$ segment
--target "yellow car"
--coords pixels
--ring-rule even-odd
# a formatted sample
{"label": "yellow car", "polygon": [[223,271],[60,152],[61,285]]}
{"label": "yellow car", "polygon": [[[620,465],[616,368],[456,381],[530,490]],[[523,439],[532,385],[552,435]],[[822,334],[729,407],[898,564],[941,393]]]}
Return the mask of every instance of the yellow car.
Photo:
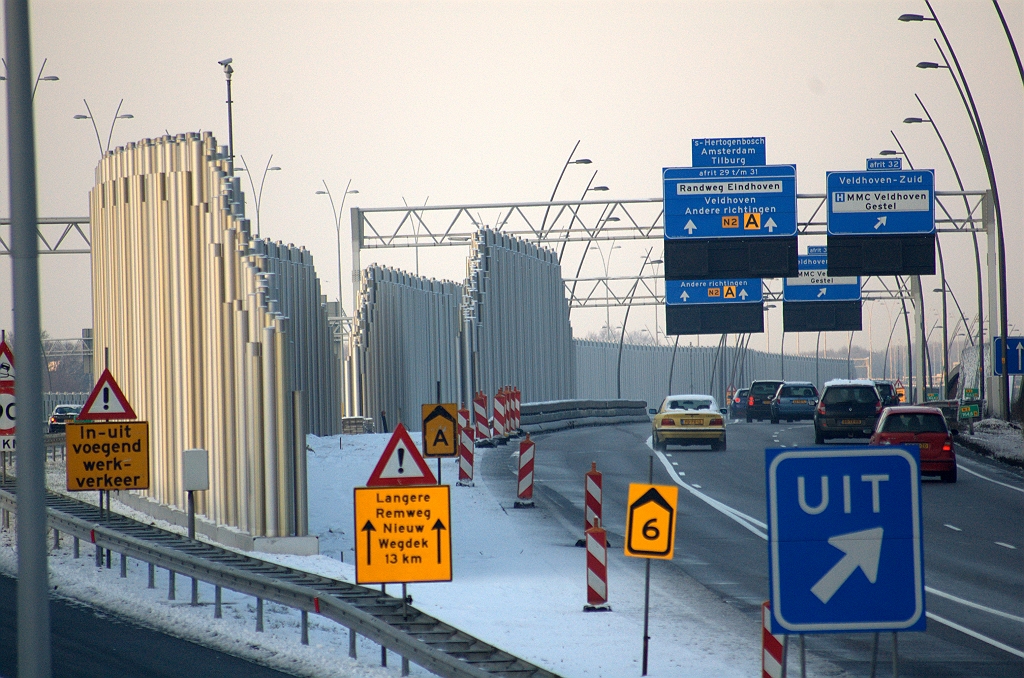
{"label": "yellow car", "polygon": [[714,396],[685,394],[668,396],[654,415],[653,422],[652,443],[655,450],[665,450],[668,444],[687,445],[710,445],[712,450],[726,450],[725,410],[720,410]]}

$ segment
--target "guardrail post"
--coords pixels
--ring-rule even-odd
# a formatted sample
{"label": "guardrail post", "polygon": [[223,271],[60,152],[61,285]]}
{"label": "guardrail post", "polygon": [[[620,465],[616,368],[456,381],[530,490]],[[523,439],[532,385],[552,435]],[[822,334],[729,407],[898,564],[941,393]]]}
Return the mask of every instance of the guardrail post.
{"label": "guardrail post", "polygon": [[387,667],[387,649],[383,644],[381,647],[381,667]]}
{"label": "guardrail post", "polygon": [[219,619],[222,618],[222,588],[218,584],[215,588],[215,619]]}
{"label": "guardrail post", "polygon": [[301,645],[309,645],[308,624],[308,612],[305,610],[301,610]]}
{"label": "guardrail post", "polygon": [[111,549],[106,549],[106,568],[111,570],[112,562],[112,553]]}
{"label": "guardrail post", "polygon": [[256,598],[256,632],[264,632],[263,613],[263,600],[260,598]]}
{"label": "guardrail post", "polygon": [[357,633],[353,629],[349,629],[349,657],[353,659],[357,659]]}
{"label": "guardrail post", "polygon": [[191,589],[191,606],[198,606],[199,602],[199,580],[192,576],[191,581],[192,586]]}
{"label": "guardrail post", "polygon": [[155,589],[155,565],[152,563],[148,563],[148,583],[147,588],[151,589]]}
{"label": "guardrail post", "polygon": [[53,549],[56,550],[60,548],[60,533],[56,528],[52,531],[54,532],[54,536]]}
{"label": "guardrail post", "polygon": [[120,553],[120,578],[127,578],[127,562],[128,558],[124,553]]}
{"label": "guardrail post", "polygon": [[401,676],[410,676],[410,663],[408,659],[402,656]]}
{"label": "guardrail post", "polygon": [[168,571],[169,575],[168,594],[168,600],[175,600],[175,572],[169,569]]}
{"label": "guardrail post", "polygon": [[101,546],[97,544],[95,548],[96,552],[95,557],[96,567],[100,568],[103,564],[103,550]]}
{"label": "guardrail post", "polygon": [[75,536],[73,540],[73,558],[78,559],[80,556],[80,542],[79,537]]}

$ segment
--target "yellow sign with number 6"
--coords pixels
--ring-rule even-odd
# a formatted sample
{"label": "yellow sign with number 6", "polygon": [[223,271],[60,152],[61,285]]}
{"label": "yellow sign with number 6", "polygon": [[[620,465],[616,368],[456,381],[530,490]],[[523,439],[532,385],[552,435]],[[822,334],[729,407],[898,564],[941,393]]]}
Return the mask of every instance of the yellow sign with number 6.
{"label": "yellow sign with number 6", "polygon": [[674,554],[675,522],[678,493],[678,487],[641,484],[630,484],[629,489],[626,524],[626,538],[624,542],[625,556],[671,560]]}

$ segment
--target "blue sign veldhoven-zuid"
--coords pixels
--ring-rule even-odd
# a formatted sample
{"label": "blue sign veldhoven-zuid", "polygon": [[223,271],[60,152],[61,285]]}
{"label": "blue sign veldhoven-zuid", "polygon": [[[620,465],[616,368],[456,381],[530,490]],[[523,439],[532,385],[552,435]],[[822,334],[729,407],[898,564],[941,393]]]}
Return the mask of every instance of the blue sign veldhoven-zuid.
{"label": "blue sign veldhoven-zuid", "polygon": [[827,205],[827,230],[829,235],[897,235],[934,233],[934,170],[914,170],[910,171],[834,171],[826,173]]}
{"label": "blue sign veldhoven-zuid", "polygon": [[925,617],[919,451],[916,445],[876,447],[782,448],[766,449],[766,475],[768,510],[769,567],[772,631],[778,633],[870,632],[925,630]]}

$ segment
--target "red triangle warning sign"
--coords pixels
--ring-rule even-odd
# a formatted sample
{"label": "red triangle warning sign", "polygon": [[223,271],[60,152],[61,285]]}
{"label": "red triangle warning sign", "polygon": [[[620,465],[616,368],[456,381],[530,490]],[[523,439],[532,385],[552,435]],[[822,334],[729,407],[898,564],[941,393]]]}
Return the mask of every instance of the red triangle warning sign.
{"label": "red triangle warning sign", "polygon": [[81,420],[131,420],[137,418],[134,411],[108,369],[105,369],[99,378],[77,418]]}
{"label": "red triangle warning sign", "polygon": [[13,352],[6,340],[0,342],[0,382],[13,382],[15,379],[15,373]]}
{"label": "red triangle warning sign", "polygon": [[404,426],[399,423],[365,486],[371,487],[380,486],[398,486],[437,485],[436,479]]}

